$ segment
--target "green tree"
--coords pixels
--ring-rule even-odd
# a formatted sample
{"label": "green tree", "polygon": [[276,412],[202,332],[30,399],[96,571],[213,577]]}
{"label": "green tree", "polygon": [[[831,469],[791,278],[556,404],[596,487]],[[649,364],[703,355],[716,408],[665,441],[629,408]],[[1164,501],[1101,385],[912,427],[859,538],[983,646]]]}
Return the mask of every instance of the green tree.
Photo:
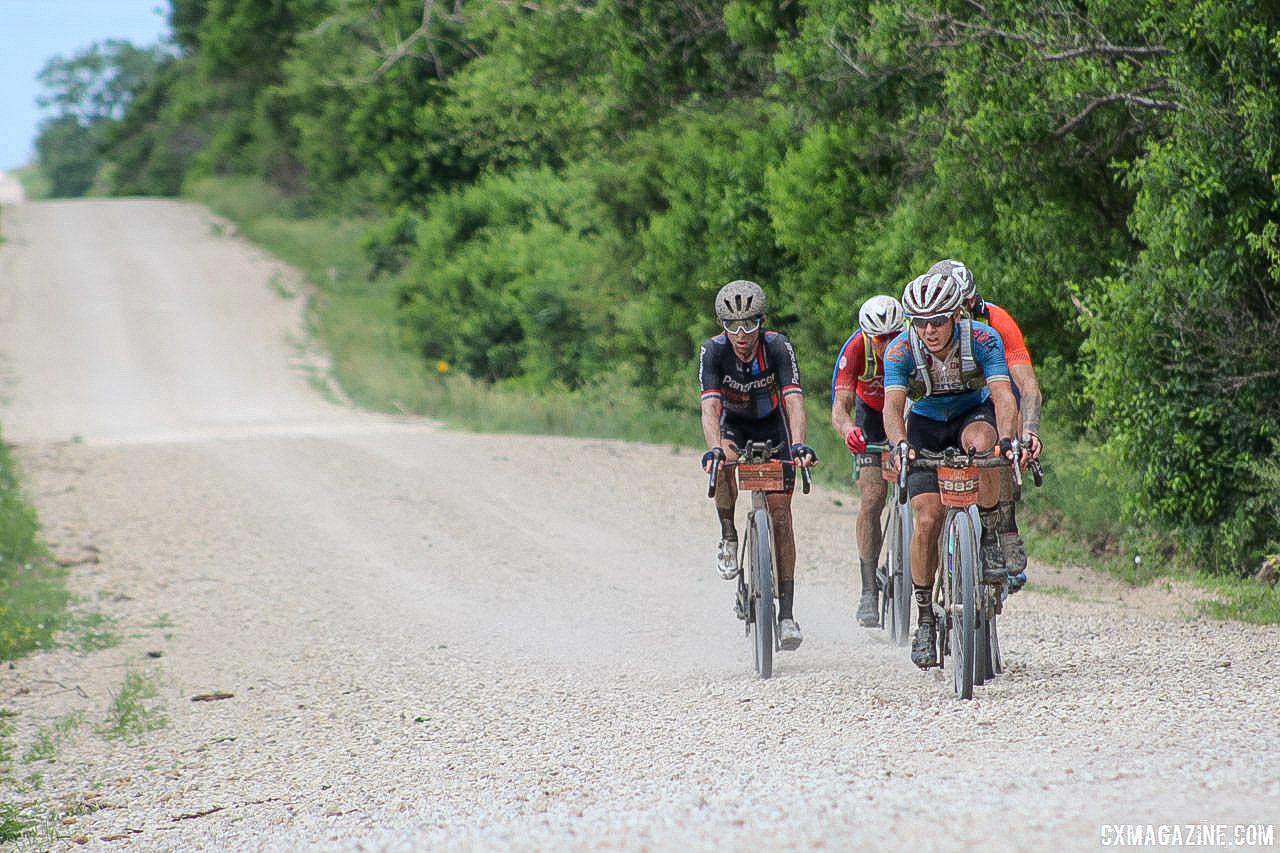
{"label": "green tree", "polygon": [[155,76],[165,56],[161,47],[138,48],[125,41],[111,40],[91,45],[68,58],[57,55],[47,62],[36,77],[45,91],[36,101],[41,107],[54,109],[57,115],[41,123],[36,143],[37,155],[41,168],[51,181],[51,192],[56,196],[80,196],[89,190],[102,162],[101,146],[112,126],[120,121],[132,100]]}
{"label": "green tree", "polygon": [[92,185],[101,163],[95,135],[92,129],[81,124],[75,116],[64,115],[43,121],[40,126],[36,142],[36,150],[41,169],[49,179],[51,197],[82,197]]}

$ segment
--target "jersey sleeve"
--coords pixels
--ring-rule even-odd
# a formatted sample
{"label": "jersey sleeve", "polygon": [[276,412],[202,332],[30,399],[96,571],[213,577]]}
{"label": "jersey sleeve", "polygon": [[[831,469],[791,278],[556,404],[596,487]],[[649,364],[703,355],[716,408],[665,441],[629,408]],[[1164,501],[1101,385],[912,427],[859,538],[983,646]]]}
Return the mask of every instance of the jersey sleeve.
{"label": "jersey sleeve", "polygon": [[721,390],[724,376],[717,359],[715,348],[710,340],[703,343],[701,348],[699,366],[699,378],[702,402],[710,399],[721,400],[722,396]]}
{"label": "jersey sleeve", "polygon": [[902,332],[886,348],[884,360],[884,386],[886,391],[894,389],[905,391],[907,390],[910,377],[915,368],[914,359],[909,342],[908,332]]}
{"label": "jersey sleeve", "polygon": [[838,355],[833,373],[832,388],[833,393],[844,390],[852,391],[856,389],[856,385],[866,359],[865,350],[865,338],[859,330],[848,338]]}
{"label": "jersey sleeve", "polygon": [[777,367],[777,376],[783,397],[803,393],[794,349],[790,341],[785,335],[775,334],[769,342]]}
{"label": "jersey sleeve", "polygon": [[975,361],[979,364],[988,383],[995,381],[1011,381],[1004,353],[1004,347],[1000,336],[992,327],[978,323],[972,323],[972,342]]}
{"label": "jersey sleeve", "polygon": [[990,325],[995,329],[1003,344],[1006,365],[1031,365],[1032,361],[1022,333],[1017,323],[1007,311],[998,306],[990,305],[989,310]]}

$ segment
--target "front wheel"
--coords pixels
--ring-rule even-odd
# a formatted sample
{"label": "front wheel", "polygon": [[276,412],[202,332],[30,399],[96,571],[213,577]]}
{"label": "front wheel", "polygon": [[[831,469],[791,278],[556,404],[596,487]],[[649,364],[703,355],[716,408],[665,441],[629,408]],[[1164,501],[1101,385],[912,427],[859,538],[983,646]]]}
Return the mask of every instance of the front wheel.
{"label": "front wheel", "polygon": [[752,643],[755,668],[761,678],[771,678],[774,646],[774,630],[775,622],[772,542],[768,512],[762,509],[752,512],[748,535],[750,539],[748,546],[748,590],[752,617],[750,625],[749,639]]}
{"label": "front wheel", "polygon": [[972,522],[967,513],[953,513],[945,533],[948,600],[950,650],[953,657],[952,671],[955,693],[962,699],[972,699],[975,678],[976,663],[977,601],[977,541]]}

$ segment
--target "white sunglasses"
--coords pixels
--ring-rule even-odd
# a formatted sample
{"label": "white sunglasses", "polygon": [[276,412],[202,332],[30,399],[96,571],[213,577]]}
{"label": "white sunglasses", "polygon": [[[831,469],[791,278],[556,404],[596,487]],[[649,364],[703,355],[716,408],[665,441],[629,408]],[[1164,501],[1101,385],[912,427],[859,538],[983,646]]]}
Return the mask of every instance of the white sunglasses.
{"label": "white sunglasses", "polygon": [[[752,333],[756,331],[761,327],[762,321],[762,317],[756,317],[751,320],[746,320],[726,321],[721,324],[726,333],[743,335]],[[748,322],[753,322],[753,325],[748,326]]]}

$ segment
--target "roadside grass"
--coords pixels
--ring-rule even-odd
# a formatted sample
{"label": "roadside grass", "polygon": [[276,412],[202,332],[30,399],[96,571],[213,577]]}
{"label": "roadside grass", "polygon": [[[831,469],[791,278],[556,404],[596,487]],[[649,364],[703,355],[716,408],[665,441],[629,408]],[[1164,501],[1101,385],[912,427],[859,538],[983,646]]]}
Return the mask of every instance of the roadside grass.
{"label": "roadside grass", "polygon": [[[256,179],[213,178],[192,183],[185,193],[236,224],[245,237],[301,271],[317,290],[308,307],[308,327],[331,355],[334,378],[351,401],[370,410],[431,416],[454,428],[476,431],[597,437],[671,444],[674,449],[702,449],[698,411],[674,412],[653,406],[640,392],[615,386],[538,392],[492,385],[450,371],[448,365],[430,366],[404,347],[397,328],[395,292],[383,279],[369,280],[370,266],[359,247],[374,218],[329,219],[310,217]],[[1028,480],[1019,512],[1028,550],[1034,558],[1053,563],[1071,563],[1106,570],[1132,584],[1146,584],[1159,577],[1183,578],[1211,592],[1217,602],[1205,605],[1204,615],[1270,624],[1280,622],[1280,587],[1269,589],[1248,578],[1209,576],[1181,557],[1170,536],[1129,524],[1095,442],[1053,430],[1051,411],[1046,418],[1045,486],[1036,489]],[[824,462],[813,471],[815,481],[853,494],[850,456],[832,430],[825,398],[808,400],[809,442]]]}
{"label": "roadside grass", "polygon": [[83,711],[74,711],[60,718],[50,725],[39,729],[22,757],[22,763],[28,764],[40,761],[51,761],[55,759],[63,744],[77,731],[84,721]]}
{"label": "roadside grass", "polygon": [[1082,602],[1084,599],[1080,592],[1065,586],[1050,584],[1034,584],[1026,586],[1026,590],[1037,594],[1053,596],[1074,602]]}
{"label": "roadside grass", "polygon": [[155,699],[159,693],[159,679],[157,675],[130,669],[125,674],[121,688],[114,694],[105,719],[96,729],[97,733],[109,739],[122,739],[135,738],[145,733],[165,727],[168,723],[168,716],[162,704],[148,701]]}
{"label": "roadside grass", "polygon": [[[21,491],[16,466],[8,445],[0,438],[0,660],[13,660],[34,651],[54,647],[59,632],[67,625],[70,596],[66,586],[66,571],[55,563],[41,539],[38,518]],[[0,801],[0,843],[17,843],[39,849],[50,849],[55,833],[50,817],[37,805]],[[0,781],[11,781],[16,743],[12,711],[0,708]]]}
{"label": "roadside grass", "polygon": [[117,619],[99,611],[80,611],[69,616],[67,622],[67,644],[81,653],[88,653],[112,647],[120,643],[120,637],[114,629]]}
{"label": "roadside grass", "polygon": [[1198,585],[1212,593],[1216,598],[1202,602],[1200,606],[1203,613],[1211,618],[1237,620],[1254,624],[1280,624],[1280,586],[1270,587],[1256,580],[1225,577],[1201,576],[1196,581]]}
{"label": "roadside grass", "polygon": [[0,439],[0,660],[12,660],[37,649],[47,649],[55,645],[55,637],[66,621],[66,610],[70,597],[66,587],[66,571],[54,563],[40,537],[40,528],[35,512],[22,494],[13,457],[7,445]]}
{"label": "roadside grass", "polygon": [[[18,841],[29,835],[36,822],[34,817],[27,810],[9,802],[0,802],[0,843]],[[15,735],[16,727],[13,721],[17,714],[9,709],[0,709],[0,782],[7,781],[11,775],[13,767],[13,756],[16,749]]]}
{"label": "roadside grass", "polygon": [[0,843],[16,842],[27,836],[34,825],[34,820],[23,810],[12,804],[2,803],[0,807]]}

